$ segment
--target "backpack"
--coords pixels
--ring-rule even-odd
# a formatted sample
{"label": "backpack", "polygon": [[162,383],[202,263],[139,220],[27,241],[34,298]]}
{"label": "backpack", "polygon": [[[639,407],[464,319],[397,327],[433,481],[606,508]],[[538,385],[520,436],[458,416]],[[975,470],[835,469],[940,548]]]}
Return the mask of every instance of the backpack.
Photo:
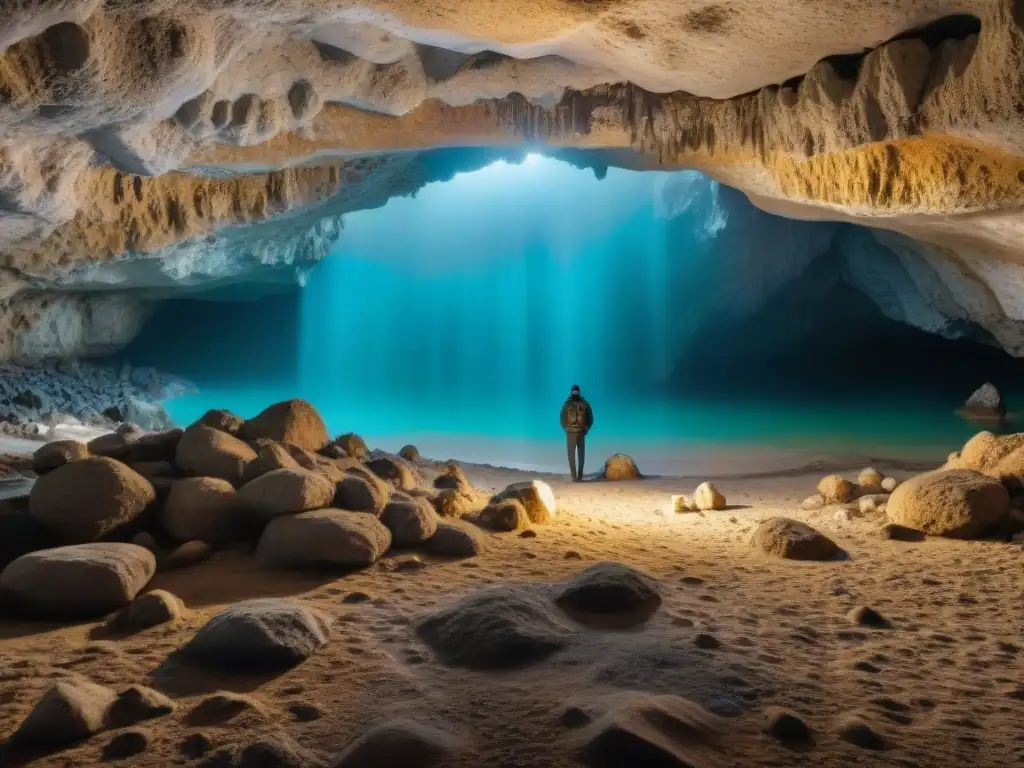
{"label": "backpack", "polygon": [[567,427],[571,430],[578,430],[583,431],[586,427],[586,404],[582,401],[570,400],[568,404],[567,413]]}

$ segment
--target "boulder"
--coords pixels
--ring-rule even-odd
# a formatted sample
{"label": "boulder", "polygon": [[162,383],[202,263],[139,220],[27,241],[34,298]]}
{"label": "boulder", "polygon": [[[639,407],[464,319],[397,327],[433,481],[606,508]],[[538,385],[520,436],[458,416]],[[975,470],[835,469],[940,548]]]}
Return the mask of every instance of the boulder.
{"label": "boulder", "polygon": [[822,479],[818,484],[817,489],[825,504],[829,504],[846,503],[852,501],[856,498],[857,494],[856,488],[854,484],[838,475],[829,475]]}
{"label": "boulder", "polygon": [[176,480],[173,484],[167,500],[161,512],[161,523],[168,534],[179,541],[199,540],[209,542],[219,542],[229,539],[240,522],[240,507],[237,493],[231,483],[224,479],[205,477],[193,477]]}
{"label": "boulder", "polygon": [[967,420],[998,424],[1003,422],[1006,417],[1006,408],[1004,398],[997,388],[991,382],[986,382],[971,395],[957,411],[958,415]]}
{"label": "boulder", "polygon": [[604,479],[611,481],[632,480],[641,478],[642,476],[634,460],[628,455],[621,453],[617,453],[608,458],[605,463],[603,473]]}
{"label": "boulder", "polygon": [[808,525],[798,521],[782,517],[775,517],[764,521],[754,531],[750,540],[750,545],[766,554],[787,559],[824,561],[836,558],[842,551],[831,539]]}
{"label": "boulder", "polygon": [[276,517],[264,528],[256,552],[256,557],[260,564],[269,567],[298,567],[331,566],[350,568],[359,568],[371,565],[391,547],[392,534],[375,516],[351,511],[328,508],[292,515]]}
{"label": "boulder", "polygon": [[368,454],[368,449],[364,440],[358,435],[354,433],[347,433],[335,438],[331,443],[342,449],[347,457],[361,461],[365,460]]}
{"label": "boulder", "polygon": [[143,589],[155,572],[156,565],[153,553],[134,544],[120,543],[88,543],[42,550],[26,554],[9,564],[0,575],[0,593],[17,605],[43,618],[86,618],[103,616],[126,605]]}
{"label": "boulder", "polygon": [[396,487],[403,490],[414,489],[421,485],[421,479],[417,471],[404,460],[397,456],[381,455],[368,460],[366,465],[375,475]]}
{"label": "boulder", "polygon": [[990,432],[980,432],[969,440],[958,454],[952,454],[944,469],[972,469],[998,480],[1006,485],[1009,491],[1014,494],[1024,492],[1024,433],[1020,433],[997,436]]}
{"label": "boulder", "polygon": [[229,434],[201,424],[194,424],[183,433],[177,445],[175,463],[183,471],[191,475],[220,478],[226,480],[236,487],[240,485],[248,463],[256,459],[257,455],[254,450],[241,440]]}
{"label": "boulder", "polygon": [[66,464],[40,477],[31,490],[29,501],[29,513],[60,541],[74,543],[91,542],[136,518],[157,498],[153,486],[141,476],[125,465],[108,458],[96,457],[83,459]]}
{"label": "boulder", "polygon": [[479,513],[488,503],[487,496],[472,489],[450,488],[444,488],[437,492],[430,501],[438,515],[444,518],[464,519]]}
{"label": "boulder", "polygon": [[[242,479],[243,485],[269,472],[279,469],[297,469],[304,468],[292,455],[286,447],[279,443],[270,442],[263,445],[258,450],[256,459],[250,462],[246,467]],[[308,469],[313,469],[313,467],[304,467]]]}
{"label": "boulder", "polygon": [[662,602],[657,582],[647,574],[629,566],[615,562],[601,562],[587,568],[575,575],[558,590],[555,599],[556,603],[565,610],[587,613],[607,614],[652,613]]}
{"label": "boulder", "polygon": [[524,505],[516,499],[509,498],[497,501],[492,500],[479,514],[478,520],[482,526],[499,531],[513,531],[527,529],[531,522]]}
{"label": "boulder", "polygon": [[528,515],[530,522],[537,524],[549,522],[555,514],[556,504],[554,492],[548,484],[542,481],[536,480],[511,484],[492,498],[492,502],[514,499],[522,504]]}
{"label": "boulder", "polygon": [[32,459],[32,469],[38,475],[42,475],[59,467],[71,462],[89,458],[90,454],[86,444],[75,440],[59,440],[45,444],[34,452]]}
{"label": "boulder", "polygon": [[292,399],[271,405],[254,417],[246,421],[239,432],[244,439],[268,438],[279,442],[291,444],[312,451],[317,451],[327,444],[329,437],[326,426],[316,409],[307,401],[300,399]]}
{"label": "boulder", "polygon": [[725,509],[726,504],[726,499],[711,482],[704,482],[697,487],[694,493],[694,502],[699,510],[705,511]]}
{"label": "boulder", "polygon": [[476,556],[482,553],[485,547],[482,535],[475,527],[461,522],[442,522],[437,524],[436,531],[425,544],[426,549],[433,554],[444,557],[457,558],[466,558]]}
{"label": "boulder", "polygon": [[437,527],[436,514],[430,505],[421,499],[393,499],[385,508],[380,520],[391,532],[393,545],[397,547],[407,547],[419,545],[434,535]]}
{"label": "boulder", "polygon": [[435,479],[433,484],[436,489],[452,489],[465,490],[470,488],[471,484],[460,465],[452,459],[446,462],[442,471]]}
{"label": "boulder", "polygon": [[128,462],[159,461],[175,461],[177,446],[184,432],[181,428],[174,428],[161,432],[152,432],[140,436],[127,447],[122,460]]}
{"label": "boulder", "polygon": [[115,690],[84,680],[65,680],[56,683],[48,689],[13,735],[11,742],[17,746],[58,747],[84,740],[106,728],[107,715],[116,698]]}
{"label": "boulder", "polygon": [[206,426],[219,431],[227,433],[233,436],[238,436],[245,422],[243,418],[227,410],[219,409],[212,409],[203,414],[195,423]]}
{"label": "boulder", "polygon": [[390,499],[390,488],[387,483],[371,473],[361,474],[347,474],[336,484],[332,506],[337,508],[360,512],[370,513],[377,516],[382,514]]}
{"label": "boulder", "polygon": [[415,445],[407,444],[400,449],[398,455],[403,459],[411,463],[416,464],[421,463],[422,459],[418,450]]}
{"label": "boulder", "polygon": [[314,654],[329,642],[331,619],[318,611],[288,599],[256,599],[236,604],[217,615],[201,628],[182,650],[188,657],[214,668],[253,669],[292,667]]}
{"label": "boulder", "polygon": [[1010,500],[1007,490],[999,481],[972,470],[941,470],[917,476],[906,481],[890,495],[886,509],[888,518],[891,522],[920,531],[926,534],[966,539],[979,537],[995,528],[1009,514]]}
{"label": "boulder", "polygon": [[328,479],[317,473],[302,469],[278,469],[267,473],[244,485],[238,493],[240,502],[247,508],[255,511],[265,518],[269,518],[284,514],[290,514],[327,507],[331,504],[335,494],[335,487]]}
{"label": "boulder", "polygon": [[504,585],[470,594],[452,603],[436,608],[419,623],[416,629],[418,636],[447,664],[477,669],[499,669],[520,667],[535,663],[565,647],[573,637],[573,631],[554,616],[548,602],[529,589],[516,585]]}
{"label": "boulder", "polygon": [[880,487],[884,479],[883,475],[873,468],[865,468],[859,472],[857,479],[857,485],[873,488]]}
{"label": "boulder", "polygon": [[132,424],[121,424],[115,432],[101,435],[88,442],[87,447],[91,455],[129,460],[126,456],[131,446],[146,434],[140,428]]}
{"label": "boulder", "polygon": [[135,631],[174,621],[188,614],[183,602],[175,595],[164,590],[153,590],[136,598],[126,607],[111,618],[108,625],[113,629],[123,631]]}
{"label": "boulder", "polygon": [[454,764],[462,751],[463,743],[458,737],[430,726],[404,719],[391,721],[375,726],[346,746],[331,762],[331,768],[431,768],[443,764]]}
{"label": "boulder", "polygon": [[118,694],[116,699],[109,708],[107,715],[107,726],[114,728],[122,728],[169,714],[176,708],[175,703],[167,697],[155,690],[141,685],[132,685]]}

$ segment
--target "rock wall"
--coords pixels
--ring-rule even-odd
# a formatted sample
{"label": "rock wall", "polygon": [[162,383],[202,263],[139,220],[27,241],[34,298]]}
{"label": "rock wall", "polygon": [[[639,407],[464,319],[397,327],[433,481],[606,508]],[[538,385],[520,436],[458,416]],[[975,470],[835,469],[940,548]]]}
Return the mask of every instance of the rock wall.
{"label": "rock wall", "polygon": [[[797,218],[857,221],[898,234],[887,241],[928,306],[911,310],[926,326],[968,320],[983,326],[1011,353],[1024,354],[1021,254],[1024,250],[1024,4],[1017,0],[840,0],[830,3],[783,0],[776,3],[529,0],[512,7],[498,0],[363,0],[355,5],[324,0],[138,0],[9,0],[0,29],[0,358],[89,354],[123,339],[151,296],[221,284],[251,266],[295,279],[329,247],[343,212],[382,203],[444,174],[422,156],[431,147],[523,147],[534,143],[596,151],[595,167],[696,168],[746,193],[764,209]],[[91,328],[101,315],[125,323],[124,328],[70,333],[58,328]],[[143,293],[114,299],[81,292],[100,289]]]}

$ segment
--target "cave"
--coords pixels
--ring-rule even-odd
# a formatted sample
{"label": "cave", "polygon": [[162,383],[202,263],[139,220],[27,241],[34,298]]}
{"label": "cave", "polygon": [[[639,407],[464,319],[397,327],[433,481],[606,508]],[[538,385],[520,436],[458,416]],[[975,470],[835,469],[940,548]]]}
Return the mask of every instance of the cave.
{"label": "cave", "polygon": [[208,768],[356,768],[363,766],[578,768],[887,764],[933,768],[1019,762],[1019,566],[1024,537],[1024,271],[1024,4],[1019,0],[778,2],[621,0],[417,1],[239,0],[15,0],[0,19],[0,680],[0,765],[127,764]]}

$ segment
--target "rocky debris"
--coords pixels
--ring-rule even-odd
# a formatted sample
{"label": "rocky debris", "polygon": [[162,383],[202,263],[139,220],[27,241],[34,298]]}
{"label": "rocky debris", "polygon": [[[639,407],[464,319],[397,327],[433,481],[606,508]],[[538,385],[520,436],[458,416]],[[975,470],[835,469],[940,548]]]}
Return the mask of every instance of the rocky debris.
{"label": "rocky debris", "polygon": [[472,489],[452,488],[445,488],[438,491],[431,500],[435,510],[439,516],[445,518],[464,519],[480,513],[487,504],[487,496]]}
{"label": "rocky debris", "polygon": [[803,509],[810,510],[814,510],[819,509],[825,505],[822,495],[817,493],[804,499],[800,505]]}
{"label": "rocky debris", "polygon": [[437,517],[431,506],[422,499],[417,498],[409,500],[394,499],[388,504],[381,516],[380,520],[391,532],[393,545],[397,547],[407,547],[416,546],[426,541],[433,536],[437,528]]}
{"label": "rocky debris", "polygon": [[330,768],[382,768],[386,766],[405,766],[409,768],[430,768],[442,764],[451,764],[456,761],[463,748],[462,739],[454,735],[420,723],[404,719],[398,719],[375,726],[346,746],[331,762]]}
{"label": "rocky debris", "polygon": [[479,514],[478,521],[482,526],[499,531],[513,531],[526,529],[530,526],[531,521],[524,505],[518,499],[509,498],[495,501],[493,498]]}
{"label": "rocky debris", "polygon": [[508,499],[513,499],[521,503],[525,509],[531,523],[538,524],[548,523],[554,517],[556,509],[556,502],[554,492],[546,482],[535,480],[511,484],[499,493],[492,497],[491,504]]}
{"label": "rocky debris", "polygon": [[176,706],[173,701],[158,691],[139,685],[132,685],[117,695],[116,699],[112,702],[106,716],[107,725],[111,728],[122,728],[170,714],[175,710]]}
{"label": "rocky debris", "polygon": [[149,746],[153,738],[151,733],[144,729],[131,729],[115,735],[101,748],[101,758],[106,761],[113,761],[122,760],[143,753]]}
{"label": "rocky debris", "polygon": [[185,605],[178,597],[167,591],[157,589],[138,596],[126,607],[114,615],[108,622],[108,626],[116,631],[136,631],[174,621],[188,615]]}
{"label": "rocky debris", "polygon": [[960,416],[966,420],[986,423],[1001,424],[1006,418],[1007,413],[1004,398],[997,388],[991,382],[986,382],[973,393],[956,412]]}
{"label": "rocky debris", "polygon": [[810,742],[814,739],[811,730],[800,717],[784,709],[773,707],[765,711],[765,716],[763,729],[766,734],[785,744],[805,744]]}
{"label": "rocky debris", "polygon": [[241,504],[267,518],[328,507],[334,500],[336,488],[328,479],[321,475],[305,469],[278,469],[267,473],[244,485],[239,491],[238,496]]}
{"label": "rocky debris", "polygon": [[256,553],[257,560],[266,567],[305,567],[321,565],[355,568],[370,566],[391,547],[392,533],[374,516],[359,512],[327,508],[289,516],[276,517],[267,525],[260,538]]}
{"label": "rocky debris", "polygon": [[416,446],[411,444],[407,444],[400,449],[397,455],[406,461],[415,464],[419,464],[422,462],[422,458]]}
{"label": "rocky debris", "polygon": [[724,729],[719,718],[696,703],[677,696],[628,691],[608,697],[605,711],[581,732],[581,756],[583,763],[591,768],[607,768],[611,766],[658,766],[664,768],[692,768],[719,764],[714,755],[719,751],[718,742]]}
{"label": "rocky debris", "polygon": [[371,473],[365,474],[349,474],[344,477],[336,484],[333,502],[333,506],[342,509],[373,514],[377,516],[382,514],[390,499],[391,492],[388,484]]}
{"label": "rocky debris", "polygon": [[201,424],[192,424],[182,435],[177,445],[175,463],[183,471],[194,476],[214,477],[226,480],[236,487],[240,485],[248,463],[256,459],[257,455],[253,449],[243,441],[229,434]]}
{"label": "rocky debris", "polygon": [[925,535],[919,531],[900,525],[891,523],[887,523],[879,528],[878,533],[882,538],[896,541],[911,542],[919,542],[925,540]]}
{"label": "rocky debris", "polygon": [[836,559],[842,551],[835,542],[810,526],[798,521],[782,517],[773,517],[761,523],[754,531],[750,540],[750,545],[766,554],[787,559],[822,561]]}
{"label": "rocky debris", "polygon": [[612,481],[633,480],[643,478],[634,460],[628,455],[621,453],[617,453],[608,458],[605,463],[602,476],[605,480]]}
{"label": "rocky debris", "polygon": [[478,669],[496,669],[520,667],[535,663],[564,648],[573,637],[572,631],[555,618],[547,602],[529,590],[515,585],[504,585],[476,592],[447,605],[432,610],[417,626],[416,633],[447,664]]}
{"label": "rocky debris", "polygon": [[241,438],[250,440],[264,438],[293,445],[311,451],[318,451],[328,443],[329,437],[326,426],[316,409],[307,401],[300,399],[292,399],[268,406],[256,416],[246,421],[240,431]]}
{"label": "rocky debris", "polygon": [[84,680],[66,680],[57,682],[49,688],[15,732],[11,740],[12,744],[46,747],[56,747],[84,740],[104,730],[107,725],[107,715],[117,696],[112,689]]}
{"label": "rocky debris", "polygon": [[192,540],[181,544],[160,561],[158,569],[162,572],[192,566],[204,561],[213,555],[213,549],[207,541]]}
{"label": "rocky debris", "polygon": [[274,470],[281,469],[298,469],[302,468],[299,463],[283,445],[274,441],[260,446],[256,459],[250,462],[246,467],[242,479],[243,485]]}
{"label": "rocky debris", "polygon": [[323,614],[299,603],[285,599],[256,599],[236,604],[217,615],[201,628],[183,650],[187,656],[199,662],[216,667],[256,669],[294,666],[315,653],[329,642],[331,620]]}
{"label": "rocky debris", "polygon": [[179,541],[199,540],[209,542],[219,542],[228,539],[239,525],[241,509],[236,489],[227,480],[207,477],[195,477],[175,480],[160,514],[161,525],[168,534]]}
{"label": "rocky debris", "polygon": [[205,412],[195,423],[207,426],[213,429],[238,437],[245,422],[245,419],[227,410],[221,409],[213,409]]}
{"label": "rocky debris", "polygon": [[48,443],[36,450],[32,459],[32,469],[38,475],[42,475],[59,467],[71,462],[89,458],[90,454],[86,445],[78,440],[60,440]]}
{"label": "rocky debris", "polygon": [[927,534],[966,539],[980,537],[999,525],[1009,514],[1010,497],[1005,487],[998,481],[972,470],[937,470],[908,479],[891,494],[886,510],[889,521]]}
{"label": "rocky debris", "polygon": [[857,478],[857,485],[868,487],[880,487],[884,479],[883,475],[873,468],[869,467],[860,471]]}
{"label": "rocky debris", "polygon": [[885,493],[891,493],[895,490],[899,483],[895,478],[889,477],[885,477],[880,484],[880,486]]}
{"label": "rocky debris", "polygon": [[452,459],[446,462],[442,471],[435,479],[433,484],[436,489],[445,489],[466,490],[471,488],[471,484],[460,465]]}
{"label": "rocky debris", "polygon": [[144,478],[123,464],[108,458],[86,458],[66,464],[40,477],[31,490],[29,501],[30,514],[62,542],[75,543],[91,542],[138,517],[156,498],[155,490]]}
{"label": "rocky debris", "polygon": [[867,606],[859,606],[848,612],[847,617],[852,623],[858,626],[877,628],[885,628],[890,626],[888,620],[883,617],[879,612],[872,608]]}
{"label": "rocky debris", "polygon": [[346,433],[335,438],[331,443],[344,451],[346,457],[360,461],[364,461],[368,454],[368,449],[366,444],[362,437],[354,433]]}
{"label": "rocky debris", "polygon": [[854,484],[838,475],[828,475],[819,482],[817,489],[825,504],[829,504],[846,503],[854,500],[857,495],[857,490]]}
{"label": "rocky debris", "polygon": [[555,601],[564,610],[571,613],[575,612],[599,614],[652,614],[658,607],[662,600],[657,582],[647,574],[630,566],[615,562],[602,562],[591,566],[576,574],[557,591]]}
{"label": "rocky debris", "polygon": [[417,471],[407,462],[399,457],[385,454],[374,455],[367,461],[366,465],[375,475],[401,490],[415,489],[421,485],[421,479]]}
{"label": "rocky debris", "polygon": [[441,522],[437,524],[435,533],[426,541],[425,546],[428,551],[438,556],[454,558],[467,558],[479,555],[484,551],[484,541],[477,529],[470,525],[459,522]]}
{"label": "rocky debris", "polygon": [[0,574],[0,594],[26,610],[44,618],[80,618],[99,617],[125,606],[143,589],[155,572],[156,565],[153,553],[139,546],[123,543],[89,543],[36,551],[23,555],[8,565]]}
{"label": "rocky debris", "polygon": [[711,482],[704,482],[697,487],[694,493],[694,502],[699,510],[706,511],[724,509],[727,503],[724,495],[720,493],[716,487]]}
{"label": "rocky debris", "polygon": [[889,494],[868,494],[860,497],[857,502],[858,512],[863,516],[884,514],[889,500]]}
{"label": "rocky debris", "polygon": [[860,716],[855,713],[842,718],[837,724],[836,732],[839,739],[858,747],[871,750],[886,750],[888,741],[875,728]]}

